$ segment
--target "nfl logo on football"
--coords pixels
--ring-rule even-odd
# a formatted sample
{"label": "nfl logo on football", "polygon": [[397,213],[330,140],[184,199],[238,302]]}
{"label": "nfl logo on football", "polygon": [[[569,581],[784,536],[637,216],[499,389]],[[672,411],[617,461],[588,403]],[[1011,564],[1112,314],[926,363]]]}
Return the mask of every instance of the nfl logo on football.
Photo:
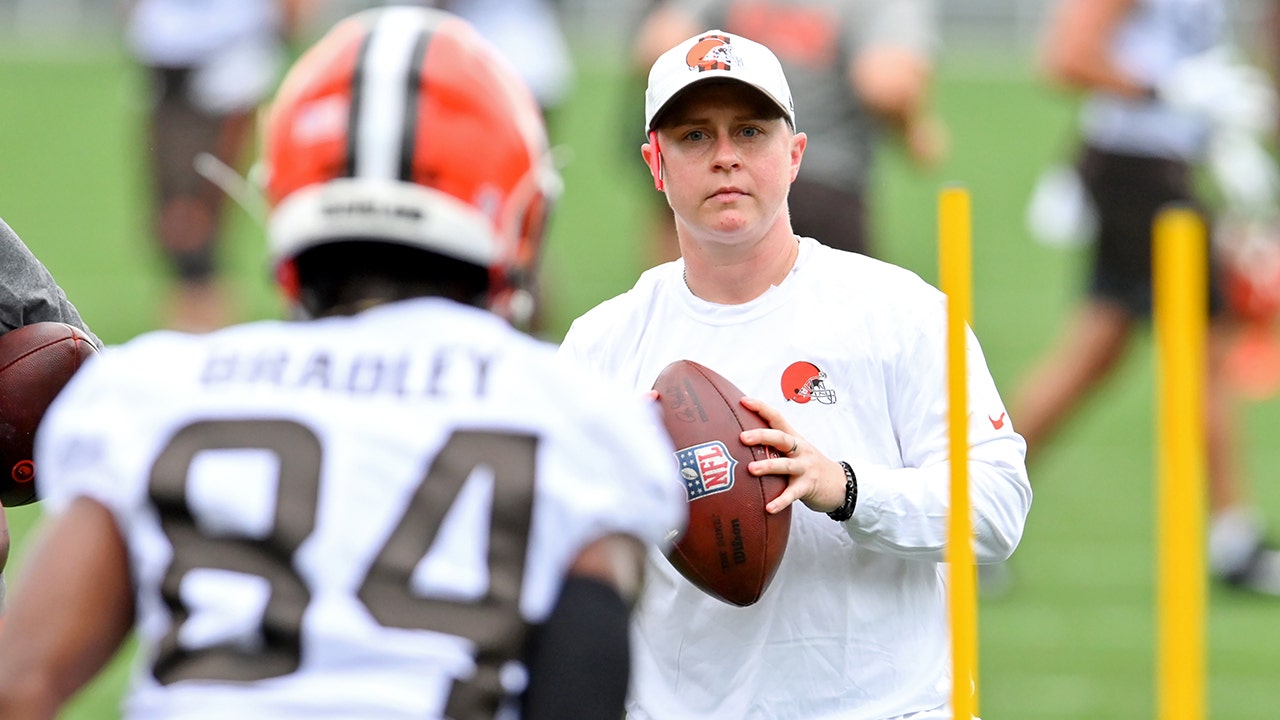
{"label": "nfl logo on football", "polygon": [[680,468],[680,474],[686,488],[689,501],[731,489],[734,482],[734,472],[737,462],[730,454],[724,443],[717,440],[696,445],[675,452]]}

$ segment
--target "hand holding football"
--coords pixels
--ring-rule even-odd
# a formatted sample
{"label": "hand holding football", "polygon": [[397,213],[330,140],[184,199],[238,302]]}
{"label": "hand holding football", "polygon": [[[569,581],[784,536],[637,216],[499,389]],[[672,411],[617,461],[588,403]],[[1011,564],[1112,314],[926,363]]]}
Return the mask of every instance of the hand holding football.
{"label": "hand holding football", "polygon": [[58,322],[41,322],[24,326],[0,335],[0,503],[9,508],[36,501],[36,477],[33,453],[35,432],[45,412],[56,396],[84,362],[98,351],[87,335],[73,326]]}
{"label": "hand holding football", "polygon": [[685,359],[671,363],[658,376],[653,386],[661,405],[664,424],[675,445],[680,475],[688,493],[689,521],[686,530],[678,536],[667,557],[684,578],[712,596],[740,607],[756,603],[771,582],[785,552],[790,526],[790,507],[777,514],[769,514],[764,507],[788,486],[785,475],[752,476],[746,469],[749,461],[779,456],[770,446],[744,446],[738,437],[743,430],[769,426],[759,415],[741,405],[742,392],[723,376],[697,363]]}

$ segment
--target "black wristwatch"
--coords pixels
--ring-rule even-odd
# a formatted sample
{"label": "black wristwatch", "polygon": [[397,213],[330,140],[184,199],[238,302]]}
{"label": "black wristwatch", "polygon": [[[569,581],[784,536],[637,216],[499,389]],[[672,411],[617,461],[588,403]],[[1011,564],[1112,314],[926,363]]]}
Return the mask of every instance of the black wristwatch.
{"label": "black wristwatch", "polygon": [[838,522],[843,522],[852,517],[857,502],[858,490],[856,477],[850,465],[844,461],[840,461],[846,477],[844,504],[839,508],[827,513],[830,518]]}

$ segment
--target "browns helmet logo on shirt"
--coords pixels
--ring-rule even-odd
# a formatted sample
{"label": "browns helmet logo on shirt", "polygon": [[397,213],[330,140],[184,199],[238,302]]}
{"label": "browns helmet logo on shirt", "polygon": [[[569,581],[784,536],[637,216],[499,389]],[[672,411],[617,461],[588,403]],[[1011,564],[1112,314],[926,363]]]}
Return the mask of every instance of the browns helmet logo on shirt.
{"label": "browns helmet logo on shirt", "polygon": [[730,39],[723,35],[714,34],[704,36],[698,40],[686,55],[686,62],[690,69],[695,69],[700,72],[711,70],[731,70],[734,64],[738,59],[729,44]]}
{"label": "browns helmet logo on shirt", "polygon": [[782,394],[786,400],[804,404],[814,400],[822,404],[834,404],[836,400],[835,390],[827,386],[827,374],[809,361],[795,361],[784,370],[781,381]]}

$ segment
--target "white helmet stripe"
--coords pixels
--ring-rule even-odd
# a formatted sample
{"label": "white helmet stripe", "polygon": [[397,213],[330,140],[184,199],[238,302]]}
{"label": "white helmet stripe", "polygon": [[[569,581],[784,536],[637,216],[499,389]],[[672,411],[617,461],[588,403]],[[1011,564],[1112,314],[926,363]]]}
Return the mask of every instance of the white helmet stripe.
{"label": "white helmet stripe", "polygon": [[391,8],[379,16],[363,50],[356,86],[359,97],[355,100],[355,141],[352,176],[388,180],[398,178],[402,153],[401,145],[406,135],[406,105],[408,99],[409,79],[414,72],[415,48],[425,28],[425,16],[409,7]]}

